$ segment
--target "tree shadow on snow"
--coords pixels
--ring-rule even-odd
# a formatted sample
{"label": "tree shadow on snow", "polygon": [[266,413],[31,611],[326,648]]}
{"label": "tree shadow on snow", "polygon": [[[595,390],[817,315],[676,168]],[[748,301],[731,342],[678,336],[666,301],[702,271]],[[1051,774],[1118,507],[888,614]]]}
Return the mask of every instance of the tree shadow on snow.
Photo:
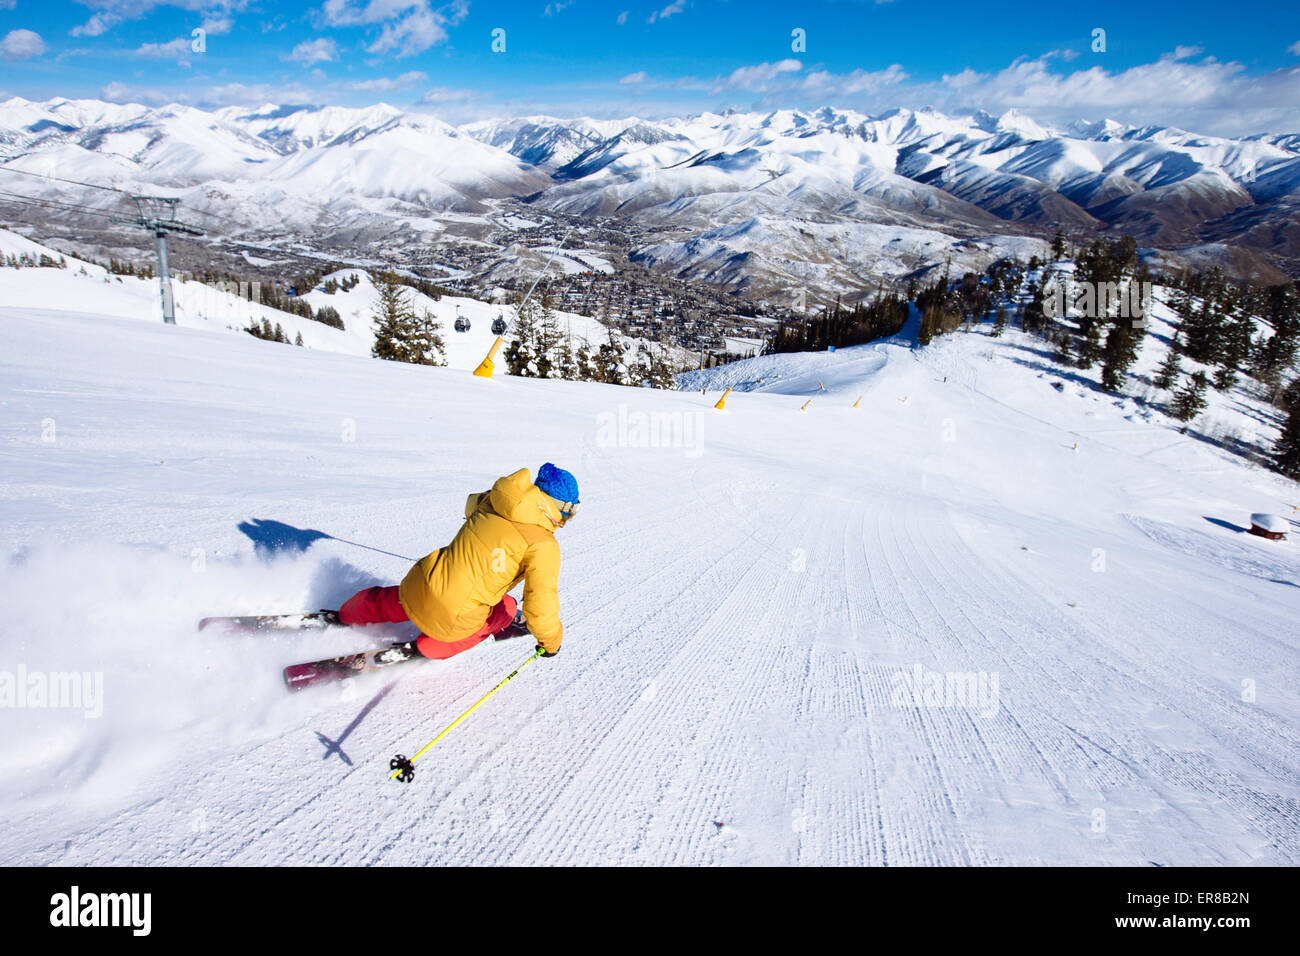
{"label": "tree shadow on snow", "polygon": [[1246,533],[1249,529],[1232,523],[1222,519],[1215,518],[1208,516],[1203,516],[1204,520],[1218,526],[1237,533]]}
{"label": "tree shadow on snow", "polygon": [[306,552],[318,540],[331,540],[401,559],[414,563],[416,559],[345,539],[314,529],[303,529],[275,520],[254,518],[239,523],[238,530],[244,534],[253,542],[256,554],[266,561],[282,554],[298,554]]}

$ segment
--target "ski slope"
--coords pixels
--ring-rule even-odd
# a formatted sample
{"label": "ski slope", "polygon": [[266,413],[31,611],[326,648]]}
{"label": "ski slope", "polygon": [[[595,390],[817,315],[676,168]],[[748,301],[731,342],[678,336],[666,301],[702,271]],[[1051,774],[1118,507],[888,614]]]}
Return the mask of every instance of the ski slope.
{"label": "ski slope", "polygon": [[[281,326],[289,342],[301,338],[304,347],[359,356],[371,356],[379,293],[370,275],[364,270],[347,268],[324,277],[320,286],[300,296],[313,310],[334,307],[345,328],[339,329],[256,302],[245,287],[244,296],[177,274],[172,283],[175,318],[178,326],[223,331],[243,336],[247,327],[265,321]],[[25,256],[38,262],[42,256],[68,263],[66,268],[0,268],[0,302],[7,306],[62,311],[82,312],[92,307],[95,314],[155,322],[161,321],[162,310],[157,279],[110,274],[105,267],[61,253],[8,230],[0,230],[0,258]],[[513,305],[448,295],[435,299],[408,287],[401,290],[406,303],[417,315],[430,314],[440,327],[446,366],[471,371],[479,365],[498,336],[491,331],[494,319],[503,317],[509,329],[517,314]],[[610,341],[616,341],[630,360],[648,341],[613,331],[594,318],[554,309],[555,324],[576,350],[585,345],[593,350]],[[356,284],[348,291],[323,292],[324,280],[356,279]],[[454,329],[458,317],[470,320],[470,328],[461,333]],[[514,333],[506,331],[504,341],[512,341]],[[680,356],[684,350],[671,349]]]}
{"label": "ski slope", "polygon": [[[1240,533],[1252,511],[1295,516],[1296,486],[1094,396],[1064,390],[1010,344],[994,359],[983,335],[952,335],[918,351],[906,341],[727,366],[675,393],[553,381],[473,378],[465,369],[405,366],[185,326],[0,305],[0,511],[9,555],[0,567],[0,672],[101,674],[98,708],[0,708],[0,864],[53,864],[1292,864],[1300,863],[1300,682],[1297,677],[1300,558],[1295,541],[1269,542]],[[465,496],[513,469],[551,460],[574,471],[582,486],[582,515],[561,531],[563,652],[531,666],[423,758],[410,786],[387,780],[388,758],[415,752],[530,653],[524,641],[485,644],[461,656],[290,697],[278,669],[291,662],[378,645],[398,627],[268,639],[196,633],[199,616],[335,606],[359,587],[400,580],[410,563],[455,534]],[[724,374],[776,387],[736,392],[714,411]]]}

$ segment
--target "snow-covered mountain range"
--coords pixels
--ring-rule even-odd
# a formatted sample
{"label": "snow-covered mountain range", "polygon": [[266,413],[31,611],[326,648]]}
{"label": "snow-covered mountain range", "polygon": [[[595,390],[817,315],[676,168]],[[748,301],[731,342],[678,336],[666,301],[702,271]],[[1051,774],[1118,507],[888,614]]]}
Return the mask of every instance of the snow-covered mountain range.
{"label": "snow-covered mountain range", "polygon": [[[218,235],[268,241],[303,235],[331,251],[388,255],[420,248],[460,248],[446,259],[472,271],[492,271],[491,254],[511,260],[493,234],[524,203],[530,216],[606,220],[627,231],[630,258],[681,276],[763,294],[796,287],[861,287],[929,265],[1026,253],[1059,228],[1078,238],[1105,230],[1134,234],[1143,246],[1176,252],[1199,264],[1222,263],[1236,273],[1272,281],[1300,270],[1300,137],[1293,132],[1231,140],[1167,127],[1131,127],[1107,119],[1051,129],[1018,112],[949,116],[930,110],[897,109],[873,116],[847,110],[706,113],[688,118],[599,120],[528,117],[451,126],[431,116],[382,104],[364,109],[266,106],[205,111],[179,105],[160,107],[60,99],[39,103],[14,98],[0,104],[0,168],[38,174],[0,176],[0,212],[12,219],[24,211],[12,194],[116,210],[124,197],[39,176],[180,195],[191,216]],[[74,222],[82,212],[45,206],[44,218]]]}

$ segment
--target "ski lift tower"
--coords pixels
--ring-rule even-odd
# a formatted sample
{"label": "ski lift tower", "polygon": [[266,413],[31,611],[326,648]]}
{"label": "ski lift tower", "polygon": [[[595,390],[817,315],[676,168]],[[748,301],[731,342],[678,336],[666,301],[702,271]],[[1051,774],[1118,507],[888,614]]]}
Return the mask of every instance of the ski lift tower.
{"label": "ski lift tower", "polygon": [[114,222],[153,231],[155,237],[159,268],[160,295],[164,324],[175,324],[174,303],[167,258],[166,239],[169,233],[203,236],[202,230],[178,220],[175,213],[180,200],[176,198],[136,195],[131,197],[137,206],[138,218],[113,217]]}

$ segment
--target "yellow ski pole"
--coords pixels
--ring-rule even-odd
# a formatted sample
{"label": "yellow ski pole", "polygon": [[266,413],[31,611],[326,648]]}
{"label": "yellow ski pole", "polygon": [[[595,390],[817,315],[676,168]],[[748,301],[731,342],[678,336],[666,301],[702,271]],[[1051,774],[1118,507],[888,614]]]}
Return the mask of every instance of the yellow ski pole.
{"label": "yellow ski pole", "polygon": [[414,761],[418,759],[461,722],[494,695],[521,671],[525,667],[544,654],[544,649],[539,646],[534,653],[478,701],[449,725],[424,747],[409,759],[400,753],[390,760],[390,779],[397,779],[403,782],[411,782],[414,774]]}

